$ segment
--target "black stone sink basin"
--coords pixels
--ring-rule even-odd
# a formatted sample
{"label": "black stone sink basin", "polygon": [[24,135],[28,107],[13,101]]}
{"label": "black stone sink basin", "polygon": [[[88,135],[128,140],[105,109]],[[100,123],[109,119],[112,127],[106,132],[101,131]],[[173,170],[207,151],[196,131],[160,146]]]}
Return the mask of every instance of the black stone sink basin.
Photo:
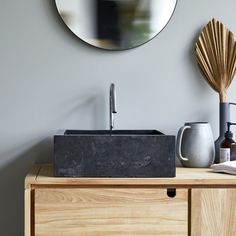
{"label": "black stone sink basin", "polygon": [[54,175],[60,177],[175,177],[175,136],[171,135],[165,135],[158,131],[154,130],[113,130],[112,133],[108,130],[67,130],[60,132],[54,136]]}

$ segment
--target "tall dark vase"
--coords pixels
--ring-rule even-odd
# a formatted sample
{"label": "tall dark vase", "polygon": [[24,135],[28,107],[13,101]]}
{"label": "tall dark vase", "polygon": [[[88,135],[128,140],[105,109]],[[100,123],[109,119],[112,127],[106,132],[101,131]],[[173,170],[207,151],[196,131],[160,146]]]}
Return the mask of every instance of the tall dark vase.
{"label": "tall dark vase", "polygon": [[220,133],[218,138],[215,142],[215,162],[216,164],[220,162],[220,147],[221,143],[224,139],[224,135],[227,129],[227,122],[231,121],[230,120],[230,103],[226,102],[220,102],[219,105],[219,131]]}

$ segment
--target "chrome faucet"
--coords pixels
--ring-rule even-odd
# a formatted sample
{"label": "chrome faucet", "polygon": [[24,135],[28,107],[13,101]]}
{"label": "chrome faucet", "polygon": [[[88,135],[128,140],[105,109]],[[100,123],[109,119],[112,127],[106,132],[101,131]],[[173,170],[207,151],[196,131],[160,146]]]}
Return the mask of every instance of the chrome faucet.
{"label": "chrome faucet", "polygon": [[112,130],[114,127],[114,114],[117,113],[116,108],[116,96],[115,85],[113,82],[110,86],[109,104],[109,108],[110,122],[109,121],[110,125],[110,131],[112,135]]}

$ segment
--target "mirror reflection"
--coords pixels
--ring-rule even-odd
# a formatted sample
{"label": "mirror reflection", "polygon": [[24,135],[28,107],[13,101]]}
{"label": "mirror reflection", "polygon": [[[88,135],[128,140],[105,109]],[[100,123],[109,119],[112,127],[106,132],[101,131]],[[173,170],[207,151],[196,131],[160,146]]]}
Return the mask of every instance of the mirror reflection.
{"label": "mirror reflection", "polygon": [[94,46],[105,49],[116,50],[122,50],[136,47],[148,41],[158,34],[166,25],[170,19],[174,11],[177,0],[56,0],[56,4],[60,15],[65,23],[75,35],[84,41]]}

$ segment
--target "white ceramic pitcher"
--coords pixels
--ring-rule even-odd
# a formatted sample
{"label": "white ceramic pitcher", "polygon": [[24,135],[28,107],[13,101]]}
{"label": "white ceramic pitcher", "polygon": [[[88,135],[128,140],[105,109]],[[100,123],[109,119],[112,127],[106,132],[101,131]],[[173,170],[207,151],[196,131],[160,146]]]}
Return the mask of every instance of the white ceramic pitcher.
{"label": "white ceramic pitcher", "polygon": [[209,122],[193,122],[191,123],[187,123],[182,127],[180,129],[178,133],[177,138],[176,152],[177,156],[180,160],[183,166],[188,167],[198,167],[200,168],[209,167],[214,161],[215,154],[214,141],[211,128]]}

